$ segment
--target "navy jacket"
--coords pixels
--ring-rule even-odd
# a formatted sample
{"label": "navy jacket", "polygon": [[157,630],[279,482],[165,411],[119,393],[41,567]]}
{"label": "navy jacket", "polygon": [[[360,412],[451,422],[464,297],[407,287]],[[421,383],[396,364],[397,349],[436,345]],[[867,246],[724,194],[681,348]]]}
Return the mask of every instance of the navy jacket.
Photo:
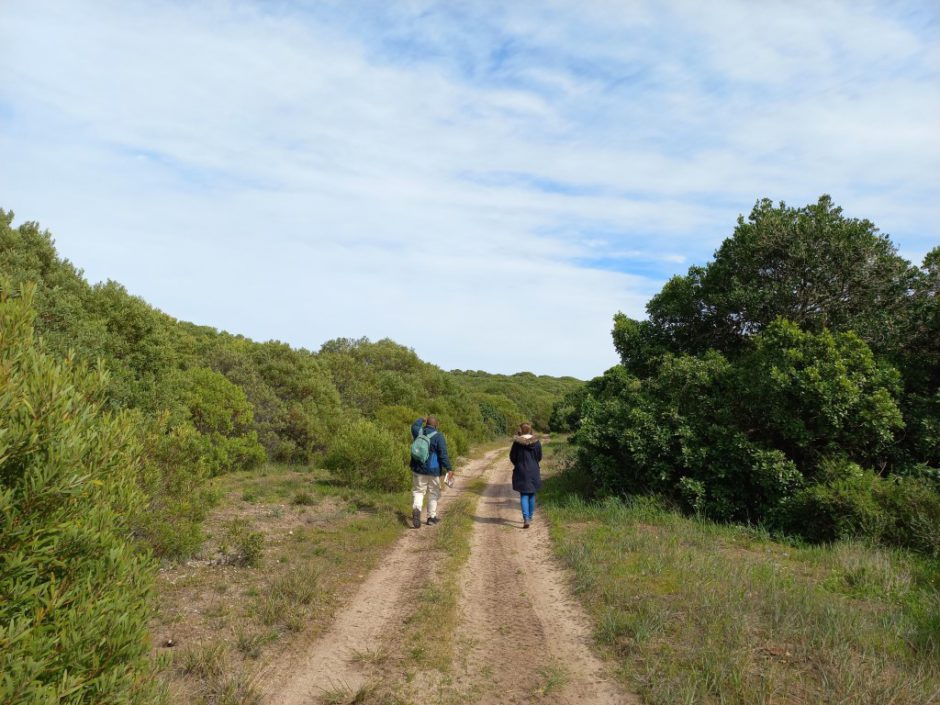
{"label": "navy jacket", "polygon": [[[453,470],[448,456],[445,436],[438,430],[430,440],[430,454],[427,462],[423,464],[412,458],[410,464],[413,472],[435,476],[440,476],[442,467],[448,471]],[[424,426],[424,418],[419,418],[411,425],[412,439],[416,439],[419,433],[427,435],[431,432],[437,430],[430,427]]]}
{"label": "navy jacket", "polygon": [[536,493],[541,486],[540,469],[540,462],[542,458],[542,448],[537,435],[532,435],[528,438],[516,435],[510,451],[510,459],[513,464],[512,484],[513,490],[522,493]]}

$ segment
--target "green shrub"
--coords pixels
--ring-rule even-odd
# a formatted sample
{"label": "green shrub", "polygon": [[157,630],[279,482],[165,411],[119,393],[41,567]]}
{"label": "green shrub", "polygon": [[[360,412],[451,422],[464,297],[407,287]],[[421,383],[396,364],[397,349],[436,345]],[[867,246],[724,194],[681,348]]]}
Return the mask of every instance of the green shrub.
{"label": "green shrub", "polygon": [[337,476],[353,486],[386,491],[398,491],[408,488],[410,475],[408,467],[409,446],[369,420],[355,420],[340,430],[325,458],[324,465]]}
{"label": "green shrub", "polygon": [[191,424],[185,423],[169,428],[169,415],[165,414],[148,424],[141,418],[137,426],[141,429],[143,449],[142,485],[148,497],[148,510],[140,514],[136,528],[158,557],[176,560],[184,559],[195,554],[204,541],[202,524],[215,500],[205,484],[210,472],[203,456],[203,439]]}
{"label": "green shrub", "polygon": [[373,419],[376,425],[388,432],[402,443],[411,445],[411,425],[417,418],[427,415],[410,407],[399,405],[383,406],[375,412]]}
{"label": "green shrub", "polygon": [[237,545],[240,564],[245,566],[254,567],[260,567],[264,546],[264,535],[260,532],[248,532],[241,537]]}
{"label": "green shrub", "polygon": [[9,705],[104,703],[151,703],[154,697],[149,681],[148,600],[154,569],[152,561],[128,543],[131,521],[145,506],[137,484],[136,433],[128,416],[102,413],[101,404],[107,380],[71,363],[55,361],[38,349],[32,333],[31,287],[19,301],[0,293],[0,704]]}
{"label": "green shrub", "polygon": [[912,548],[934,556],[940,556],[940,496],[928,481],[914,478],[896,477],[881,478],[874,473],[846,463],[839,472],[833,472],[831,465],[828,471],[830,478],[826,482],[805,488],[784,502],[771,515],[771,523],[779,528],[814,541],[832,541],[844,538],[865,538],[885,544]]}
{"label": "green shrub", "polygon": [[890,519],[878,502],[875,495],[877,482],[881,481],[874,473],[860,470],[858,473],[808,487],[783,502],[771,515],[771,524],[815,542],[829,542],[844,538],[863,537],[879,538],[884,535]]}
{"label": "green shrub", "polygon": [[936,557],[940,557],[940,495],[932,482],[923,479],[900,477],[890,477],[879,484],[877,496],[878,502],[892,519],[885,531],[882,541],[893,545],[910,547]]}
{"label": "green shrub", "polygon": [[211,476],[231,471],[254,468],[264,462],[266,456],[253,427],[253,413],[244,391],[229,381],[222,375],[206,368],[194,368],[186,372],[181,383],[182,400],[188,413],[188,420],[200,435],[201,455]]}

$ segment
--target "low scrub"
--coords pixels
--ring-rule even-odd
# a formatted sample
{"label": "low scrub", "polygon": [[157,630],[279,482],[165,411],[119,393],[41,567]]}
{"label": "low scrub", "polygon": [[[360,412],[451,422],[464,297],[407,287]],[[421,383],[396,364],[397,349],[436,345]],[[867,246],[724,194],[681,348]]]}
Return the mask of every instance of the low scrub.
{"label": "low scrub", "polygon": [[137,451],[134,426],[126,415],[105,413],[101,406],[106,380],[71,362],[59,362],[44,353],[33,338],[29,288],[20,301],[7,298],[0,283],[0,704],[154,703],[149,674],[147,619],[154,564],[129,541],[132,521],[146,503],[137,485]]}
{"label": "low scrub", "polygon": [[393,491],[407,489],[410,476],[407,463],[408,447],[388,431],[367,420],[357,420],[346,425],[337,435],[323,463],[333,474],[355,487],[360,487],[372,490]]}
{"label": "low scrub", "polygon": [[771,516],[771,523],[791,534],[803,536],[814,541],[830,541],[849,538],[868,538],[888,545],[907,546],[940,558],[940,497],[928,480],[900,477],[883,478],[850,463],[841,476],[807,488],[785,501]]}

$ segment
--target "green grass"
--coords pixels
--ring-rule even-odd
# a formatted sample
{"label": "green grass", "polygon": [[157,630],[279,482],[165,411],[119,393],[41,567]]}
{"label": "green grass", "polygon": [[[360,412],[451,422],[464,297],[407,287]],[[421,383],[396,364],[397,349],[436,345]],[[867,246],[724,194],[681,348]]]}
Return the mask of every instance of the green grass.
{"label": "green grass", "polygon": [[478,501],[485,487],[485,480],[478,478],[468,485],[464,495],[450,504],[442,521],[433,531],[432,548],[441,554],[436,576],[429,576],[422,586],[419,607],[407,618],[408,642],[426,644],[424,637],[431,630],[437,635],[432,648],[416,647],[407,655],[413,663],[422,667],[435,669],[443,673],[449,670],[454,652],[453,638],[456,633],[459,616],[458,604],[460,593],[459,578],[461,569],[470,555],[470,540],[473,530],[473,516]]}
{"label": "green grass", "polygon": [[826,546],[804,546],[778,542],[760,530],[718,524],[679,515],[650,500],[587,502],[577,497],[578,476],[566,473],[548,479],[539,500],[548,516],[557,553],[573,571],[575,589],[594,621],[596,641],[603,652],[615,661],[623,679],[651,705],[701,703],[731,705],[843,703],[855,705],[919,705],[940,700],[940,564],[906,553],[849,542]]}
{"label": "green grass", "polygon": [[541,667],[537,670],[540,682],[535,694],[541,697],[545,697],[562,688],[568,683],[569,678],[567,673],[562,666],[555,664]]}

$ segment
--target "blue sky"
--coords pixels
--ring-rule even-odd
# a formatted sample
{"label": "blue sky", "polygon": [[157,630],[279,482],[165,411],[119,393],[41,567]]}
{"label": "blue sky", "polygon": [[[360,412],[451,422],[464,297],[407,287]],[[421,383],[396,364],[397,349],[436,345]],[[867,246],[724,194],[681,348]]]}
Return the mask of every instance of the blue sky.
{"label": "blue sky", "polygon": [[13,0],[0,5],[0,206],[53,230],[59,249],[93,280],[115,279],[171,315],[262,339],[274,338],[314,349],[332,336],[392,337],[442,367],[594,376],[616,361],[608,333],[616,310],[638,317],[668,277],[707,260],[743,214],[762,196],[800,206],[828,192],[849,216],[868,218],[891,236],[904,256],[917,261],[940,241],[940,15],[935,2],[381,2]]}

